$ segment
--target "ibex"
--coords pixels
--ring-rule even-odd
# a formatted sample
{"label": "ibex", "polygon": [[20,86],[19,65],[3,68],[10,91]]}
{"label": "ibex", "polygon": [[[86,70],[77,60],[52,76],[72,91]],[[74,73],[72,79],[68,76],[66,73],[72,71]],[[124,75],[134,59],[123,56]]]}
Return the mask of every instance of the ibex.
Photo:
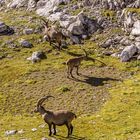
{"label": "ibex", "polygon": [[49,27],[48,22],[49,21],[45,21],[42,17],[41,19],[43,20],[44,24],[43,24],[45,28],[44,33],[47,37],[50,44],[51,46],[53,41],[56,43],[58,43],[58,49],[61,50],[62,48],[62,40],[67,38],[61,33],[63,32],[59,31],[57,31],[59,30],[55,28],[57,27],[51,26],[53,27]]}
{"label": "ibex", "polygon": [[79,75],[80,75],[78,71],[82,61],[85,60],[87,60],[96,61],[94,60],[98,61],[103,64],[106,65],[106,64],[99,60],[94,58],[88,57],[88,56],[87,52],[83,49],[82,49],[85,53],[85,55],[78,57],[69,59],[66,63],[68,68],[67,73],[67,77],[68,79],[70,74],[73,79],[74,77],[72,73],[73,69],[76,68],[76,74]]}
{"label": "ibex", "polygon": [[43,102],[47,99],[51,97],[55,98],[52,96],[48,96],[44,97],[38,100],[37,104],[37,108],[33,111],[37,113],[38,111],[42,116],[42,117],[47,124],[48,124],[49,128],[49,136],[53,135],[52,134],[52,130],[51,132],[52,124],[53,126],[54,131],[53,134],[56,135],[56,125],[60,126],[62,125],[66,125],[67,129],[68,129],[68,133],[67,137],[68,137],[72,134],[73,130],[73,128],[72,123],[71,123],[74,118],[76,118],[76,115],[70,111],[64,110],[55,111],[45,110],[45,109],[42,105]]}

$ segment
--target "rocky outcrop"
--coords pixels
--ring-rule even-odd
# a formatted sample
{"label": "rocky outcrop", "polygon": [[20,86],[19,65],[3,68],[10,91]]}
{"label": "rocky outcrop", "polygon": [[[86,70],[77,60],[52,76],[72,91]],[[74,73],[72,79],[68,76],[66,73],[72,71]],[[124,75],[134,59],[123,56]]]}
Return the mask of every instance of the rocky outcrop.
{"label": "rocky outcrop", "polygon": [[140,36],[140,20],[139,20],[135,22],[132,29],[131,35],[138,36]]}
{"label": "rocky outcrop", "polygon": [[[70,0],[52,0],[48,1],[45,3],[41,4],[41,1],[37,3],[37,7],[39,7],[37,10],[37,14],[39,14],[41,16],[46,16],[47,17],[51,15],[52,13],[53,15],[53,10],[54,12],[56,8],[61,4],[66,4],[70,2]],[[43,5],[45,4],[45,6]]]}
{"label": "rocky outcrop", "polygon": [[137,0],[95,0],[93,3],[93,7],[97,5],[100,5],[100,7],[111,10],[117,10],[122,9],[126,7],[135,7],[139,8],[140,4],[139,5],[139,0],[135,1]]}
{"label": "rocky outcrop", "polygon": [[7,6],[9,8],[16,8],[27,7],[28,3],[28,0],[14,0],[10,2]]}
{"label": "rocky outcrop", "polygon": [[4,23],[5,22],[0,21],[0,35],[10,35],[14,33],[14,30]]}
{"label": "rocky outcrop", "polygon": [[132,58],[133,56],[137,51],[137,47],[133,44],[132,45],[125,47],[125,48],[121,53],[120,58],[122,62],[126,62]]}

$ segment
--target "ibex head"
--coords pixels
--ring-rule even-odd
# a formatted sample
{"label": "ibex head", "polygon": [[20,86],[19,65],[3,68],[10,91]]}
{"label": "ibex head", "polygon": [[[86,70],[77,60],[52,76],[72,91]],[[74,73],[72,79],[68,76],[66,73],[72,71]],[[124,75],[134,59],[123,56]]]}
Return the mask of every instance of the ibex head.
{"label": "ibex head", "polygon": [[38,100],[36,109],[34,111],[35,113],[40,112],[40,113],[45,110],[43,106],[42,105],[43,102],[49,98],[51,97],[55,98],[52,96],[48,96],[44,97]]}

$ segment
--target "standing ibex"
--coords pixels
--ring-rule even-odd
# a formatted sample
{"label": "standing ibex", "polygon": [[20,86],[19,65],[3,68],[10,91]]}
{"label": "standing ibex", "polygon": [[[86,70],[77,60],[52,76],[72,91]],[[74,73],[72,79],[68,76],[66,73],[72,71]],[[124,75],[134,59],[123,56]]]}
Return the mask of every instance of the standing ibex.
{"label": "standing ibex", "polygon": [[57,28],[53,26],[49,27],[48,22],[49,21],[45,21],[42,17],[41,19],[43,20],[44,24],[43,24],[45,28],[44,33],[47,37],[50,44],[51,46],[53,41],[56,43],[58,43],[58,49],[61,50],[62,48],[61,49],[62,45],[62,40],[67,38],[62,34],[62,32],[57,29],[55,29]]}
{"label": "standing ibex", "polygon": [[47,96],[45,97],[44,97],[40,99],[39,100],[37,103],[37,108],[33,111],[37,113],[38,111],[41,114],[45,122],[48,124],[49,128],[49,135],[50,137],[52,133],[51,128],[53,124],[54,133],[52,134],[56,135],[56,125],[60,126],[62,125],[66,125],[68,130],[68,138],[70,134],[71,135],[73,131],[73,127],[71,123],[74,118],[76,118],[76,115],[73,113],[69,111],[64,110],[54,111],[45,110],[45,109],[42,105],[43,102],[47,99],[51,97],[55,98],[52,96]]}
{"label": "standing ibex", "polygon": [[106,65],[106,64],[99,60],[94,58],[89,57],[87,53],[84,49],[82,49],[85,53],[85,55],[78,57],[69,59],[66,63],[68,68],[67,72],[68,76],[67,75],[68,79],[70,74],[73,79],[74,77],[72,73],[73,69],[76,68],[76,74],[79,75],[79,72],[78,71],[82,61],[85,60],[87,60],[96,61],[94,60],[98,61],[103,64]]}

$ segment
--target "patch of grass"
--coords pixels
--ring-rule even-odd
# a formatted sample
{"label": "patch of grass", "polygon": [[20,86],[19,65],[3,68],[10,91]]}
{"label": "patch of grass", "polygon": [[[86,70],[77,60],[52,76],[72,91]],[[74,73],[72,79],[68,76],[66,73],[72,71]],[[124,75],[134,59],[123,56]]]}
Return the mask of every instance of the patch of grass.
{"label": "patch of grass", "polygon": [[[140,138],[140,123],[139,125],[140,117],[140,92],[139,94],[140,88],[140,74],[139,74],[134,77],[135,80],[130,79],[123,82],[123,83],[119,84],[114,88],[110,90],[111,94],[111,97],[109,101],[105,103],[105,104],[102,110],[95,115],[87,116],[86,115],[80,116],[73,122],[74,126],[74,136],[75,136],[80,139],[81,138],[88,140],[93,140],[102,139],[104,140],[109,139],[113,139],[126,140],[130,138],[132,140]],[[48,127],[43,128],[39,128],[39,127],[43,122],[42,118],[39,116],[35,117],[34,115],[32,116],[15,116],[8,115],[10,116],[5,116],[1,119],[1,123],[0,134],[2,139],[4,140],[8,137],[4,136],[4,132],[7,130],[15,129],[19,130],[23,129],[25,132],[23,135],[17,134],[13,136],[9,136],[8,139],[30,138],[34,140],[37,139],[41,139],[42,137],[46,137],[50,138],[47,135],[48,131]],[[66,132],[66,127],[57,127],[59,136],[56,136],[57,139],[61,138],[61,136],[66,136],[67,130]],[[39,129],[35,132],[32,132],[30,129],[35,128]],[[10,125],[9,122],[13,122]]]}
{"label": "patch of grass", "polygon": [[111,10],[102,10],[101,14],[102,12],[102,16],[103,16],[115,22],[116,20],[116,15],[115,11]]}
{"label": "patch of grass", "polygon": [[70,88],[69,87],[64,85],[64,86],[61,87],[55,90],[58,92],[60,92],[64,93],[70,91]]}

